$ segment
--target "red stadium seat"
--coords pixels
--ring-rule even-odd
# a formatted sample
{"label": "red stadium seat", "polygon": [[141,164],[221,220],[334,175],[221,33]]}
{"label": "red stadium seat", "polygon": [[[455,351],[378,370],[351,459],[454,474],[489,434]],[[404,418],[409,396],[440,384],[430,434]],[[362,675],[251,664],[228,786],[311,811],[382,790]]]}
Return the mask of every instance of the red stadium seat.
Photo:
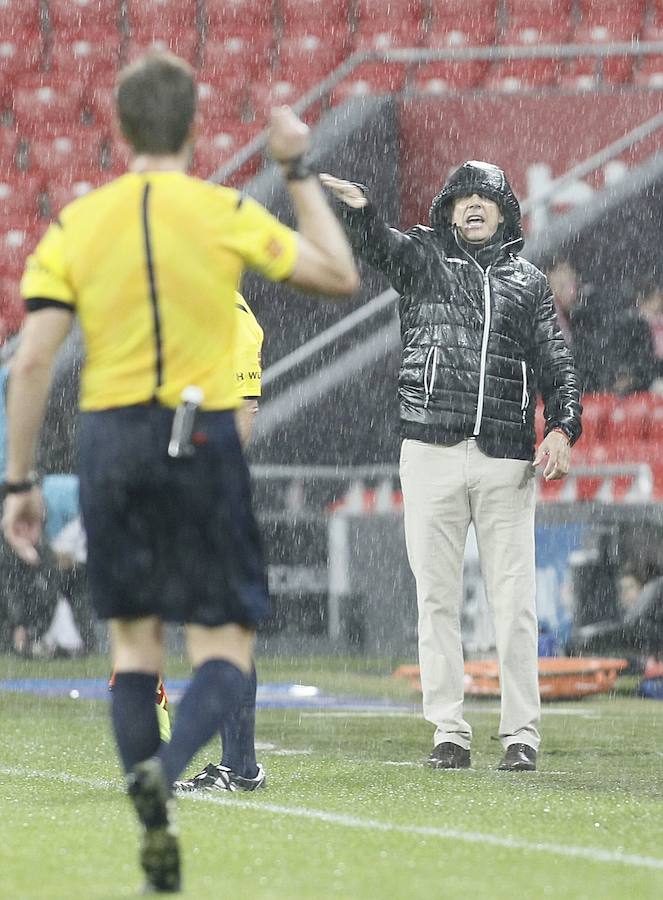
{"label": "red stadium seat", "polygon": [[494,42],[496,31],[498,0],[445,0],[445,3],[434,3],[434,12],[429,33],[440,35],[435,42],[442,46],[482,45]]}
{"label": "red stadium seat", "polygon": [[541,58],[543,59],[527,59],[509,60],[496,64],[487,75],[484,82],[484,88],[508,93],[535,88],[550,87],[557,83],[560,72],[560,66],[558,60]]}
{"label": "red stadium seat", "polygon": [[0,277],[0,341],[19,332],[25,314],[23,302],[20,295],[20,278],[11,277]]}
{"label": "red stadium seat", "polygon": [[355,9],[355,49],[360,50],[388,49],[392,47],[419,46],[423,38],[424,8],[419,0],[356,0]]}
{"label": "red stadium seat", "polygon": [[116,103],[115,88],[104,84],[90,84],[83,95],[82,106],[87,117],[91,118],[95,126],[105,130],[108,134],[111,130],[115,121]]}
{"label": "red stadium seat", "polygon": [[102,31],[110,33],[119,27],[120,17],[120,4],[115,0],[48,0],[49,25],[54,31],[68,33],[74,40],[74,35],[79,36],[83,39],[89,32]]}
{"label": "red stadium seat", "polygon": [[585,394],[582,399],[583,409],[582,419],[583,435],[580,446],[584,447],[602,443],[607,439],[609,418],[616,399],[614,395],[602,394]]}
{"label": "red stadium seat", "polygon": [[400,92],[404,89],[406,76],[406,66],[401,63],[380,64],[376,63],[366,63],[359,66],[340,84],[334,90],[332,96],[332,104],[337,105],[352,97]]}
{"label": "red stadium seat", "polygon": [[404,20],[396,24],[390,19],[383,19],[379,20],[372,20],[365,26],[360,27],[355,36],[354,46],[356,51],[388,50],[392,48],[405,47],[416,47],[420,45],[424,36],[421,23],[417,21]]}
{"label": "red stadium seat", "polygon": [[661,89],[663,86],[663,55],[652,55],[640,59],[637,63],[634,71],[633,80],[634,84],[648,88]]}
{"label": "red stadium seat", "polygon": [[570,60],[564,64],[561,80],[563,84],[574,85],[579,89],[590,90],[601,84],[623,84],[631,81],[633,61],[631,57],[625,56],[610,56],[605,58],[595,57],[581,57],[577,59]]}
{"label": "red stadium seat", "polygon": [[100,186],[109,179],[106,174],[98,171],[93,178],[81,179],[74,177],[70,183],[49,184],[47,192],[49,210],[54,219],[65,206]]}
{"label": "red stadium seat", "polygon": [[11,110],[11,82],[9,74],[3,70],[0,70],[0,113]]}
{"label": "red stadium seat", "polygon": [[573,0],[507,0],[506,7],[506,30],[530,27],[539,28],[548,28],[550,22],[556,22],[560,28],[568,30],[571,25],[571,17]]}
{"label": "red stadium seat", "polygon": [[41,27],[40,12],[40,0],[0,0],[0,40],[4,40],[5,35],[10,36],[16,31],[31,33],[36,36],[39,32]]}
{"label": "red stadium seat", "polygon": [[343,49],[323,41],[315,35],[306,34],[282,39],[277,56],[277,67],[276,71],[280,79],[293,81],[298,84],[308,86],[329,74],[342,60],[344,53]]}
{"label": "red stadium seat", "polygon": [[504,45],[529,46],[541,44],[562,44],[568,41],[570,30],[570,22],[565,18],[560,19],[554,18],[542,18],[537,21],[526,19],[520,19],[513,22],[502,33],[500,43]]}
{"label": "red stadium seat", "polygon": [[116,177],[126,172],[131,161],[131,152],[129,147],[125,140],[120,137],[119,134],[114,134],[111,141],[108,144],[107,158],[104,167],[104,176],[109,179]]}
{"label": "red stadium seat", "polygon": [[641,28],[645,14],[647,4],[647,0],[578,0],[581,22],[589,25],[594,24],[601,25],[607,22],[615,23],[620,22],[638,30]]}
{"label": "red stadium seat", "polygon": [[656,453],[663,443],[663,397],[653,394],[650,424],[649,438],[654,446]]}
{"label": "red stadium seat", "polygon": [[126,9],[130,33],[148,34],[157,26],[162,34],[170,31],[174,32],[183,29],[193,29],[197,28],[196,13],[196,0],[127,0]]}
{"label": "red stadium seat", "polygon": [[82,91],[80,86],[74,83],[66,85],[45,82],[36,87],[15,87],[13,93],[13,113],[16,126],[22,136],[41,135],[44,131],[67,130],[74,128],[81,122],[82,108]]}
{"label": "red stadium seat", "polygon": [[5,220],[5,224],[10,221],[17,223],[23,218],[26,222],[36,218],[40,215],[39,199],[43,182],[37,177],[23,173],[19,173],[10,179],[0,179],[0,217]]}
{"label": "red stadium seat", "polygon": [[127,61],[130,62],[151,51],[164,51],[169,50],[186,60],[193,65],[197,62],[199,43],[199,35],[196,29],[180,30],[169,32],[159,27],[150,30],[146,33],[133,32],[125,50]]}
{"label": "red stadium seat", "polygon": [[274,44],[272,31],[255,33],[243,30],[236,30],[225,35],[224,39],[219,41],[206,40],[202,52],[202,59],[197,78],[213,84],[222,82],[229,76],[236,77],[239,73],[249,80],[263,77],[271,67],[271,58]]}
{"label": "red stadium seat", "polygon": [[245,79],[235,72],[233,76],[227,77],[225,81],[212,85],[199,80],[197,85],[198,91],[198,115],[202,133],[208,133],[221,123],[231,120],[239,121],[246,111],[248,99],[248,89]]}
{"label": "red stadium seat", "polygon": [[647,440],[651,432],[652,414],[656,405],[656,397],[649,393],[643,392],[616,399],[608,410],[606,425],[605,441],[609,444],[618,443],[625,445],[629,443],[635,444]]}
{"label": "red stadium seat", "polygon": [[636,440],[630,437],[620,440],[612,440],[610,443],[602,445],[606,464],[629,464],[649,461],[652,457],[652,447],[649,441]]}
{"label": "red stadium seat", "polygon": [[663,41],[663,8],[659,11],[655,11],[653,17],[644,25],[642,32],[642,40],[647,41]]}
{"label": "red stadium seat", "polygon": [[421,22],[425,7],[420,0],[356,0],[354,10],[360,28],[367,25],[373,20],[390,18],[396,23],[405,20]]}
{"label": "red stadium seat", "polygon": [[273,30],[273,4],[264,0],[224,0],[224,2],[206,2],[204,9],[204,26],[208,36],[215,40],[220,40],[222,35],[228,28],[253,29],[259,30],[264,29]]}
{"label": "red stadium seat", "polygon": [[0,256],[3,272],[11,277],[20,277],[25,265],[26,258],[32,251],[48,226],[48,219],[31,218],[21,226],[15,227],[0,232]]}
{"label": "red stadium seat", "polygon": [[28,150],[29,171],[34,172],[41,172],[46,179],[55,172],[62,176],[64,172],[69,176],[76,173],[79,178],[89,179],[91,175],[100,172],[102,163],[102,146],[105,135],[102,129],[95,129],[89,126],[82,126],[80,130],[71,134],[63,134],[49,138],[34,138],[30,140]]}
{"label": "red stadium seat", "polygon": [[612,7],[602,3],[587,9],[574,30],[572,40],[577,43],[608,43],[618,41],[628,42],[638,38],[643,26],[642,13],[629,14],[629,7]]}
{"label": "red stadium seat", "polygon": [[209,177],[231,158],[259,132],[255,125],[228,123],[229,127],[209,136],[202,136],[197,139],[194,152],[194,159],[193,172],[200,177],[205,178]]}
{"label": "red stadium seat", "polygon": [[85,40],[66,41],[54,43],[49,52],[49,77],[81,82],[85,84],[91,81],[112,81],[115,77],[120,63],[120,34],[113,32],[112,37],[105,33],[87,35]]}
{"label": "red stadium seat", "polygon": [[445,94],[452,91],[475,89],[481,82],[487,69],[487,62],[480,61],[444,61],[431,63],[423,65],[414,72],[414,86],[416,91],[427,94]]}
{"label": "red stadium seat", "polygon": [[423,36],[423,46],[432,49],[448,49],[475,46],[486,46],[495,43],[496,37],[496,20],[489,18],[474,24],[466,22],[450,22],[446,25],[439,22],[431,27]]}
{"label": "red stadium seat", "polygon": [[326,29],[332,28],[347,32],[349,28],[349,12],[350,0],[326,0],[321,5],[320,0],[280,0],[279,4],[284,34],[297,33],[310,29],[313,23],[319,23]]}
{"label": "red stadium seat", "polygon": [[649,55],[641,58],[636,64],[633,76],[633,81],[636,85],[658,89],[663,87],[663,55]]}
{"label": "red stadium seat", "polygon": [[19,141],[17,133],[13,129],[6,127],[0,127],[0,180],[11,177],[11,173],[16,174],[18,160],[17,156],[19,148]]}
{"label": "red stadium seat", "polygon": [[256,124],[265,124],[269,118],[270,110],[274,107],[282,105],[292,105],[306,91],[292,81],[286,81],[276,78],[269,82],[255,82],[249,89],[249,106]]}
{"label": "red stadium seat", "polygon": [[29,73],[40,73],[42,66],[43,48],[41,34],[33,32],[11,31],[8,37],[0,36],[0,75],[6,76],[11,82],[19,75],[23,76]]}

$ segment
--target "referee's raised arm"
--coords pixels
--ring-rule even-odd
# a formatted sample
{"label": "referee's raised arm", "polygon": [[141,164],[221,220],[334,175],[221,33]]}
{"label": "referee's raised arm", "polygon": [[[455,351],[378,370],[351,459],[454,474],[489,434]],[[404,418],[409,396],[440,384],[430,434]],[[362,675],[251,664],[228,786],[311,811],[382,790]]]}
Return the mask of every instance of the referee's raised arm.
{"label": "referee's raised arm", "polygon": [[291,196],[296,216],[299,241],[297,260],[288,281],[298,288],[315,291],[331,296],[343,296],[354,293],[359,288],[359,277],[349,242],[341,225],[332,211],[320,186],[317,175],[307,164],[305,155],[310,147],[310,130],[288,106],[272,109],[270,128],[269,147],[270,155],[280,166]]}

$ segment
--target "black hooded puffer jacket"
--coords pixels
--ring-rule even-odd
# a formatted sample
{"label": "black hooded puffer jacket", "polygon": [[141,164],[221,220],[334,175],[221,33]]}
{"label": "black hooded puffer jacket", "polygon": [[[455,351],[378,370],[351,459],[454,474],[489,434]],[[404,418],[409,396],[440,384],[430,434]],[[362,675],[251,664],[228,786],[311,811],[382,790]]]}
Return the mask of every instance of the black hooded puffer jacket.
{"label": "black hooded puffer jacket", "polygon": [[[537,392],[545,399],[546,432],[559,426],[574,443],[581,434],[579,380],[556,320],[552,294],[543,272],[516,254],[524,246],[519,205],[502,170],[488,163],[469,161],[454,172],[431,206],[431,228],[419,224],[404,234],[386,226],[370,204],[358,211],[343,205],[339,208],[355,250],[361,258],[385,274],[399,294],[402,350],[399,384],[401,435],[430,443],[449,445],[474,436],[480,448],[489,456],[531,460],[535,444],[534,417]],[[505,220],[492,240],[478,249],[463,240],[449,222],[454,199],[475,193],[497,201]]]}

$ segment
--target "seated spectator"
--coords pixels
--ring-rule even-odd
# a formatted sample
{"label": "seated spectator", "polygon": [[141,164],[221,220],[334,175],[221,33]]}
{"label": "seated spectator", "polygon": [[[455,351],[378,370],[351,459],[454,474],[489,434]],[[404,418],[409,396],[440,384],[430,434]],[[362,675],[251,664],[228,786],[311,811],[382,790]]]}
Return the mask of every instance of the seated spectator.
{"label": "seated spectator", "polygon": [[649,324],[653,341],[655,360],[655,379],[661,383],[659,392],[663,393],[663,287],[654,279],[647,279],[640,287],[636,296],[636,305],[641,315]]}
{"label": "seated spectator", "polygon": [[[0,537],[0,582],[3,588],[0,600],[0,643],[20,656],[49,656],[83,652],[93,646],[93,627],[85,600],[84,569],[80,560],[74,561],[58,553],[55,543],[68,524],[78,516],[78,476],[71,474],[52,474],[44,476],[42,488],[46,512],[43,544],[40,550],[40,562],[36,567],[25,564]],[[5,396],[12,358],[18,344],[18,336],[7,340],[0,350],[0,481],[4,478],[5,462]],[[72,606],[79,623],[75,623]],[[58,623],[66,624],[64,632]]]}
{"label": "seated spectator", "polygon": [[648,390],[655,377],[654,347],[650,326],[637,310],[626,306],[622,301],[609,303],[596,292],[592,285],[580,285],[578,274],[569,260],[559,260],[546,272],[554,296],[560,327],[574,355],[584,392],[605,392],[623,395]]}
{"label": "seated spectator", "polygon": [[642,670],[647,656],[659,657],[663,651],[663,577],[658,573],[650,573],[649,577],[643,576],[635,566],[627,565],[622,568],[618,578],[619,600],[618,617],[578,627],[573,630],[567,650],[571,655],[599,654],[604,655],[626,655],[630,657],[633,669]]}
{"label": "seated spectator", "polygon": [[94,628],[86,597],[84,537],[78,516],[78,477],[73,475],[54,475],[43,478],[43,490],[46,507],[44,541],[40,549],[40,563],[35,567],[25,563],[0,539],[0,576],[3,586],[2,599],[4,608],[0,612],[5,633],[2,643],[21,656],[46,658],[82,654],[94,647]]}

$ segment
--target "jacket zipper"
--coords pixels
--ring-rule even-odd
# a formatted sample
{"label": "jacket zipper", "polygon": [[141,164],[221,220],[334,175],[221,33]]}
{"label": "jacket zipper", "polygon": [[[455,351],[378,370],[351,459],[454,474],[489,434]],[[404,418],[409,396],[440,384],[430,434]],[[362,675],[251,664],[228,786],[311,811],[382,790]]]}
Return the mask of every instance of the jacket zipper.
{"label": "jacket zipper", "polygon": [[439,349],[436,345],[428,349],[424,367],[424,388],[425,394],[424,409],[428,408],[435,381],[439,356]]}
{"label": "jacket zipper", "polygon": [[529,403],[529,395],[527,379],[527,365],[525,361],[521,361],[522,373],[522,388],[521,411],[523,424],[526,423],[527,410]]}
{"label": "jacket zipper", "polygon": [[477,410],[473,432],[473,436],[478,436],[480,432],[482,419],[484,398],[487,352],[491,321],[491,295],[489,278],[490,264],[484,271],[477,262],[477,265],[483,273],[484,299],[484,324],[481,349],[479,383],[477,406]]}
{"label": "jacket zipper", "polygon": [[480,362],[479,384],[477,400],[477,410],[473,432],[474,437],[478,436],[480,432],[482,419],[484,398],[486,369],[487,352],[491,321],[491,294],[489,278],[489,274],[492,267],[492,263],[484,270],[474,257],[463,249],[459,243],[454,229],[454,237],[459,248],[477,267],[483,276],[484,299],[484,325],[483,329]]}

